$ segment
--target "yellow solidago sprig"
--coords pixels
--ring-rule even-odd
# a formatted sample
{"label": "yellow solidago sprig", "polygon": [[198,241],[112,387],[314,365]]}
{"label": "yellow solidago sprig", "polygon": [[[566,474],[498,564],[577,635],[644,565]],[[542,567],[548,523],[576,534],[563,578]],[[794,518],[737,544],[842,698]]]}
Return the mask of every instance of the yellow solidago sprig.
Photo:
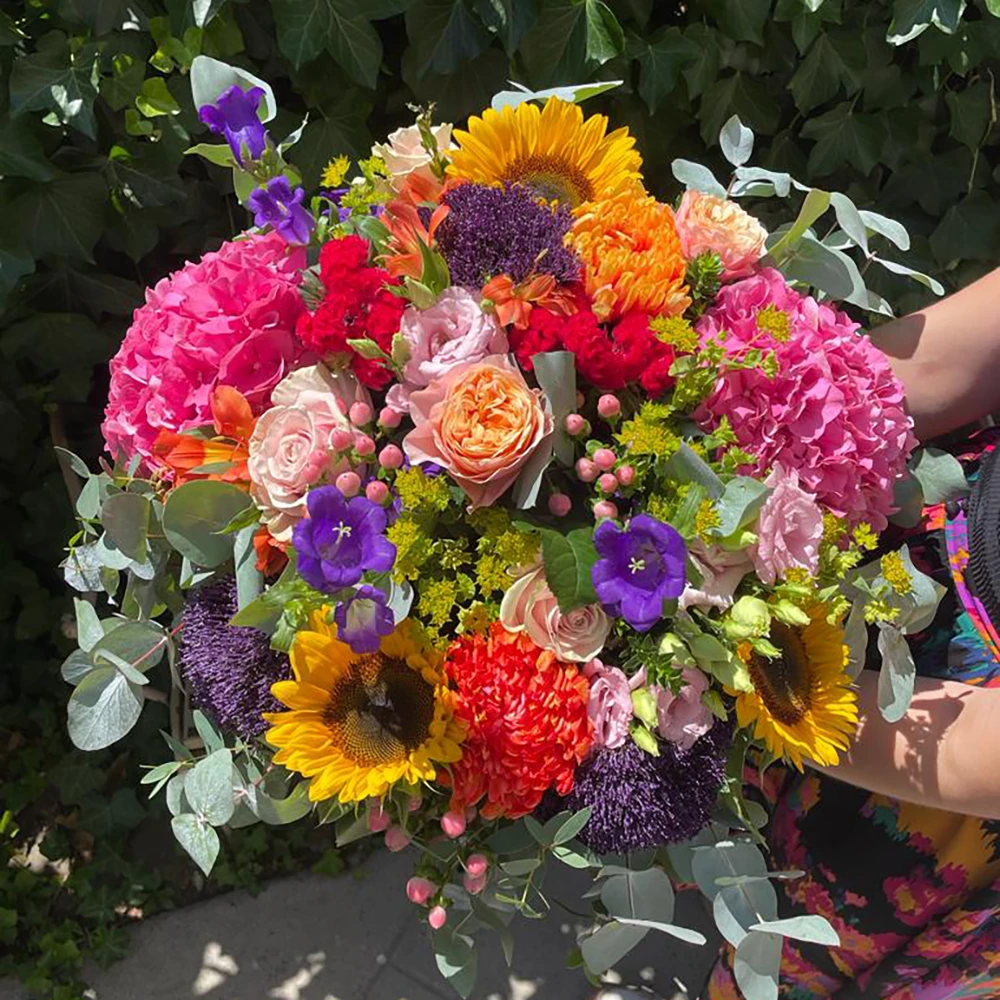
{"label": "yellow solidago sprig", "polygon": [[347,173],[350,168],[350,159],[345,155],[340,155],[330,160],[323,172],[321,176],[321,186],[328,189],[334,189],[340,187],[343,183]]}
{"label": "yellow solidago sprig", "polygon": [[674,426],[674,408],[667,404],[648,401],[643,403],[638,413],[631,419],[624,422],[621,428],[615,435],[616,440],[627,450],[630,458],[648,456],[666,459],[670,457],[681,444],[681,440]]}
{"label": "yellow solidago sprig", "polygon": [[477,545],[478,557],[476,567],[477,582],[482,596],[488,598],[509,588],[518,569],[532,565],[538,558],[540,551],[540,539],[538,533],[533,531],[522,531],[511,522],[509,514],[500,508],[480,508],[470,515],[470,524],[480,535]]}
{"label": "yellow solidago sprig", "polygon": [[428,476],[417,465],[408,469],[397,472],[394,482],[394,486],[405,511],[443,513],[454,500],[446,476]]}

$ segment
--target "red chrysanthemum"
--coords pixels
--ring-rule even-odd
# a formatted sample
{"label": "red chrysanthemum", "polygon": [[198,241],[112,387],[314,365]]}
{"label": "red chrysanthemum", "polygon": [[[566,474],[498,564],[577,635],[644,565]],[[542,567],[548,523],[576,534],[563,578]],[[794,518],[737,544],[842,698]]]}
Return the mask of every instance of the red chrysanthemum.
{"label": "red chrysanthemum", "polygon": [[452,809],[462,809],[486,799],[480,810],[484,818],[518,818],[534,810],[550,787],[563,796],[572,789],[575,771],[592,745],[592,726],[587,713],[589,686],[577,666],[559,662],[551,652],[542,650],[522,634],[509,633],[495,622],[488,636],[467,635],[455,641],[448,650],[446,669],[457,692],[455,715],[467,728],[462,757],[452,768]]}
{"label": "red chrysanthemum", "polygon": [[388,289],[400,283],[385,270],[368,265],[368,244],[362,237],[352,235],[325,243],[320,254],[320,274],[327,293],[316,311],[300,318],[296,332],[305,345],[321,355],[347,354],[355,374],[364,385],[376,390],[384,388],[393,376],[383,361],[363,358],[350,347],[348,340],[372,339],[386,354],[390,353],[392,338],[398,331],[406,302]]}

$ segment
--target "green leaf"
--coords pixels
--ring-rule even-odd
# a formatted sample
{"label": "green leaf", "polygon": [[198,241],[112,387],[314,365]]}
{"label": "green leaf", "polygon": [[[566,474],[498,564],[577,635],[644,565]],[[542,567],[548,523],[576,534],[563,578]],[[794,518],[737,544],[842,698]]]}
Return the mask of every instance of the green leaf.
{"label": "green leaf", "polygon": [[74,603],[77,632],[77,640],[82,651],[89,652],[104,636],[104,630],[92,603],[74,597]]}
{"label": "green leaf", "polygon": [[153,117],[167,115],[178,115],[181,111],[181,107],[168,89],[167,80],[162,77],[151,77],[144,80],[140,92],[135,99],[136,108],[146,117]]}
{"label": "green leaf", "polygon": [[671,168],[674,177],[688,189],[692,189],[719,197],[726,197],[726,189],[715,177],[711,170],[705,165],[684,159],[677,158],[672,161]]}
{"label": "green leaf", "polygon": [[5,176],[25,177],[37,181],[49,181],[55,176],[55,171],[46,158],[32,121],[23,119],[9,119],[0,123],[0,175]]}
{"label": "green leaf", "polygon": [[733,963],[735,978],[745,1000],[778,1000],[778,982],[781,962],[782,938],[778,935],[754,930],[742,940],[736,951]]}
{"label": "green leaf", "polygon": [[0,247],[0,309],[2,309],[7,296],[16,288],[21,278],[31,274],[35,268],[35,261],[33,256],[20,249],[9,249]]}
{"label": "green leaf", "polygon": [[997,247],[1000,243],[1000,207],[993,196],[985,191],[977,190],[949,208],[930,237],[930,247],[938,261],[946,266],[957,260],[991,260],[995,258]]}
{"label": "green leaf", "polygon": [[763,29],[771,9],[771,0],[742,0],[738,3],[734,3],[729,0],[702,0],[701,6],[715,19],[726,36],[737,41],[747,41],[763,45]]}
{"label": "green leaf", "polygon": [[779,106],[763,81],[745,72],[737,72],[714,83],[706,89],[702,102],[700,135],[706,144],[715,143],[725,122],[735,113],[758,134],[771,135],[776,131],[780,118]]}
{"label": "green leaf", "polygon": [[92,139],[96,136],[96,124],[93,112],[93,104],[97,94],[98,67],[95,48],[89,45],[71,54],[66,37],[59,32],[51,32],[39,38],[36,53],[21,56],[14,61],[9,83],[10,107],[11,115],[16,118],[30,111],[53,111],[63,123],[70,125]]}
{"label": "green leaf", "polygon": [[895,0],[893,7],[893,18],[887,33],[887,41],[894,45],[901,45],[915,38],[932,25],[949,35],[958,29],[966,5],[965,0]]}
{"label": "green leaf", "polygon": [[382,60],[382,44],[378,35],[368,20],[360,14],[349,13],[350,9],[344,10],[332,3],[332,29],[327,47],[334,58],[353,80],[371,89],[375,89]]}
{"label": "green leaf", "polygon": [[585,0],[586,34],[586,57],[600,66],[619,55],[624,50],[624,33],[614,14],[602,0]]}
{"label": "green leaf", "polygon": [[882,660],[878,681],[878,707],[883,717],[890,723],[896,723],[906,714],[913,696],[916,669],[912,653],[904,635],[896,626],[886,623],[879,623],[878,647]]}
{"label": "green leaf", "polygon": [[221,145],[201,143],[184,150],[185,155],[199,155],[213,164],[225,167],[236,167],[235,156],[228,144]]}
{"label": "green leaf", "polygon": [[552,838],[552,846],[557,846],[565,844],[572,840],[583,830],[590,818],[592,811],[591,807],[585,807],[574,814],[561,825]]}
{"label": "green leaf", "polygon": [[798,109],[803,112],[807,112],[833,98],[842,86],[849,95],[859,88],[865,67],[863,50],[856,40],[845,33],[837,34],[824,32],[818,36],[789,82],[789,86]]}
{"label": "green leaf", "polygon": [[186,483],[169,494],[163,511],[163,529],[168,542],[179,552],[198,566],[213,568],[230,558],[233,553],[233,537],[221,533],[232,519],[249,505],[250,501],[246,493],[231,484],[206,480]]}
{"label": "green leaf", "polygon": [[719,477],[707,462],[702,459],[685,441],[667,463],[667,474],[682,483],[698,483],[704,488],[709,498],[717,499],[724,493],[724,485]]}
{"label": "green leaf", "polygon": [[214,826],[224,825],[234,812],[232,755],[228,749],[219,749],[198,762],[186,777],[184,788],[187,799],[196,815]]}
{"label": "green leaf", "polygon": [[75,20],[81,21],[93,29],[96,36],[103,36],[116,29],[120,29],[126,21],[130,20],[129,7],[126,0],[67,0],[67,5],[75,15]]}
{"label": "green leaf", "polygon": [[573,0],[546,0],[540,16],[522,40],[520,54],[528,71],[530,81],[537,86],[547,86],[568,80],[585,78],[587,58],[587,30],[584,4]]}
{"label": "green leaf", "polygon": [[595,932],[580,941],[580,948],[583,959],[588,971],[595,976],[601,975],[616,964],[637,945],[648,933],[647,929],[639,926],[629,926],[614,920],[601,925]]}
{"label": "green leaf", "polygon": [[488,28],[495,33],[500,40],[507,55],[512,56],[518,49],[522,36],[538,16],[541,5],[540,0],[478,0],[477,11]]}
{"label": "green leaf", "polygon": [[98,750],[109,746],[127,734],[138,720],[144,700],[141,686],[130,683],[113,665],[96,668],[84,676],[71,695],[68,706],[68,731],[74,745],[83,750]]}
{"label": "green leaf", "polygon": [[135,143],[135,151],[130,150],[120,145],[113,146],[108,155],[107,172],[110,183],[132,204],[149,208],[164,207],[183,202],[187,196],[183,183],[177,175],[176,166],[169,151],[154,144]]}
{"label": "green leaf", "polygon": [[826,918],[816,915],[805,915],[779,920],[766,920],[754,926],[752,930],[775,934],[801,941],[823,945],[829,947],[840,947],[840,937]]}
{"label": "green leaf", "polygon": [[192,11],[194,22],[197,27],[202,28],[209,24],[215,17],[225,4],[227,0],[192,0]]}
{"label": "green leaf", "polygon": [[719,141],[723,154],[733,166],[740,167],[748,161],[752,154],[754,143],[754,136],[752,131],[744,126],[737,115],[733,115],[725,124],[720,132]]}
{"label": "green leaf", "polygon": [[629,50],[633,58],[638,60],[640,71],[638,91],[651,113],[655,114],[675,90],[682,70],[699,57],[699,50],[695,43],[683,35],[677,26],[669,26],[660,30],[648,39],[631,36],[629,42]]}
{"label": "green leaf", "polygon": [[309,781],[302,781],[297,784],[289,795],[283,798],[275,798],[266,794],[258,788],[254,788],[248,803],[255,815],[267,825],[285,825],[299,820],[310,812],[313,805],[308,796]]}
{"label": "green leaf", "polygon": [[560,609],[564,614],[577,608],[597,601],[591,577],[591,571],[598,558],[594,545],[592,528],[578,528],[565,535],[550,529],[542,530],[542,554],[547,583],[558,601]]}
{"label": "green leaf", "polygon": [[50,254],[92,261],[91,252],[104,228],[104,206],[107,201],[107,188],[100,177],[92,172],[58,176],[49,183],[33,185],[7,206],[6,221],[20,236],[36,258]]}
{"label": "green leaf", "polygon": [[809,156],[809,172],[815,176],[826,176],[847,162],[852,164],[865,176],[869,175],[880,158],[885,132],[874,115],[855,111],[851,102],[845,102],[823,115],[806,121],[800,133],[805,137],[815,140],[816,144]]}
{"label": "green leaf", "polygon": [[944,94],[950,115],[950,127],[949,134],[956,140],[973,149],[977,149],[985,142],[988,132],[995,120],[992,87],[984,83],[977,83],[961,91],[950,91]]}
{"label": "green leaf", "polygon": [[152,505],[146,497],[133,493],[120,493],[109,496],[104,502],[101,508],[101,520],[107,535],[117,548],[130,559],[141,562],[145,560],[148,530],[152,516]]}
{"label": "green leaf", "polygon": [[801,241],[803,237],[810,228],[827,210],[831,203],[831,197],[828,192],[817,189],[811,189],[807,193],[796,218],[790,228],[772,245],[768,247],[769,253],[779,261]]}
{"label": "green leaf", "polygon": [[488,46],[489,38],[484,28],[472,15],[462,0],[416,0],[406,12],[406,30],[412,46],[415,71],[418,77],[436,74],[447,74],[456,71],[463,61],[474,59]]}
{"label": "green leaf", "polygon": [[323,170],[331,158],[342,153],[354,159],[362,155],[367,155],[372,142],[364,121],[371,107],[363,100],[359,100],[360,92],[348,90],[332,105],[325,107],[323,115],[310,121],[294,151],[294,161],[302,175],[304,184],[308,189],[317,187]]}
{"label": "green leaf", "polygon": [[220,843],[218,835],[212,826],[191,814],[184,813],[173,817],[171,821],[171,828],[177,840],[206,876],[210,874],[220,850]]}
{"label": "green leaf", "polygon": [[674,919],[674,893],[669,877],[660,868],[650,868],[645,870],[613,875],[602,885],[601,900],[611,917],[645,920],[668,924]]}

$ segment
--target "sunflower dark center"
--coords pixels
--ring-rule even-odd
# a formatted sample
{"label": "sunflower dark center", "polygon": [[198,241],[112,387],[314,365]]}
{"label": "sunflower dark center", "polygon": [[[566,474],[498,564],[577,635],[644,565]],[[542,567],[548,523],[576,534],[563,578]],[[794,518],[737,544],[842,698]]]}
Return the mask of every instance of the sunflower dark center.
{"label": "sunflower dark center", "polygon": [[510,183],[522,183],[528,185],[546,200],[564,202],[574,207],[593,198],[594,193],[592,185],[586,176],[577,166],[558,156],[532,154],[515,159],[504,172],[503,180]]}
{"label": "sunflower dark center", "polygon": [[772,659],[764,658],[755,652],[751,653],[747,667],[755,690],[772,716],[783,724],[791,726],[799,722],[811,709],[811,675],[806,649],[801,637],[796,631],[778,622],[773,620],[770,635],[771,642],[782,652],[779,657]]}
{"label": "sunflower dark center", "polygon": [[435,708],[434,687],[403,661],[387,658],[379,652],[362,656],[353,663],[349,672],[332,689],[324,717],[334,741],[347,757],[360,766],[373,767],[400,761],[427,739]]}

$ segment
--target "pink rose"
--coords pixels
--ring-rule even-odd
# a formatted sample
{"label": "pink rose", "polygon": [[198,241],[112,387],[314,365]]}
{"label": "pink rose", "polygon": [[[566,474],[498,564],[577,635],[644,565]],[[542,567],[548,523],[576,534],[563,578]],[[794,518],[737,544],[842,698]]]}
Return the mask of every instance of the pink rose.
{"label": "pink rose", "polygon": [[758,540],[748,551],[761,581],[771,586],[779,576],[783,578],[789,569],[797,568],[815,575],[819,562],[819,546],[823,533],[823,516],[814,495],[803,490],[799,485],[799,477],[796,471],[787,471],[777,464],[764,483],[774,489],[765,501],[758,518],[757,531]]}
{"label": "pink rose", "polygon": [[452,287],[445,290],[434,305],[424,310],[409,306],[402,316],[400,332],[410,347],[411,355],[403,370],[402,382],[389,390],[387,401],[390,406],[405,413],[409,408],[409,396],[412,391],[424,388],[459,364],[482,361],[487,356],[505,354],[508,349],[507,337],[494,316],[481,311],[478,296],[460,287]]}
{"label": "pink rose", "polygon": [[590,680],[590,691],[588,703],[588,715],[594,726],[594,746],[614,749],[623,745],[628,737],[633,714],[632,688],[638,679],[638,674],[631,684],[627,676],[617,667],[606,666],[598,659],[594,659],[583,668],[584,675]]}
{"label": "pink rose", "polygon": [[403,449],[412,463],[432,462],[442,466],[467,494],[473,507],[489,506],[511,486],[530,460],[549,460],[555,423],[541,390],[529,388],[518,366],[507,355],[494,355],[475,363],[458,365],[423,389],[410,396],[410,415],[415,426],[404,439]]}
{"label": "pink rose", "polygon": [[602,607],[598,604],[587,605],[564,614],[559,608],[558,601],[547,585],[543,569],[539,567],[522,576],[506,591],[500,607],[500,621],[509,632],[525,631],[535,644],[544,649],[551,650],[562,661],[583,663],[594,659],[602,650],[610,630],[610,622]]}
{"label": "pink rose", "polygon": [[713,251],[719,254],[724,267],[723,278],[729,280],[746,276],[752,273],[754,266],[764,253],[767,233],[757,219],[747,213],[733,201],[691,189],[685,192],[676,215],[676,224],[685,258],[690,260],[704,253]]}
{"label": "pink rose", "polygon": [[702,703],[702,696],[708,688],[708,679],[702,671],[692,667],[685,667],[682,673],[684,684],[676,696],[670,690],[658,686],[653,688],[657,703],[657,729],[661,737],[676,744],[681,750],[687,750],[703,735],[710,730],[715,721],[712,712]]}
{"label": "pink rose", "polygon": [[753,565],[744,550],[730,551],[716,545],[708,545],[697,539],[689,545],[688,554],[703,577],[699,585],[687,583],[679,599],[679,607],[683,610],[693,607],[726,609],[733,604],[735,590],[746,574],[752,570]]}
{"label": "pink rose", "polygon": [[338,460],[331,441],[332,433],[339,428],[350,429],[347,411],[354,402],[370,402],[367,392],[349,373],[335,373],[318,364],[292,372],[273,391],[274,406],[260,417],[250,440],[248,466],[252,495],[271,534],[280,542],[290,541],[293,526],[307,514],[305,500],[309,487],[325,475],[332,476],[347,468],[346,460]]}

